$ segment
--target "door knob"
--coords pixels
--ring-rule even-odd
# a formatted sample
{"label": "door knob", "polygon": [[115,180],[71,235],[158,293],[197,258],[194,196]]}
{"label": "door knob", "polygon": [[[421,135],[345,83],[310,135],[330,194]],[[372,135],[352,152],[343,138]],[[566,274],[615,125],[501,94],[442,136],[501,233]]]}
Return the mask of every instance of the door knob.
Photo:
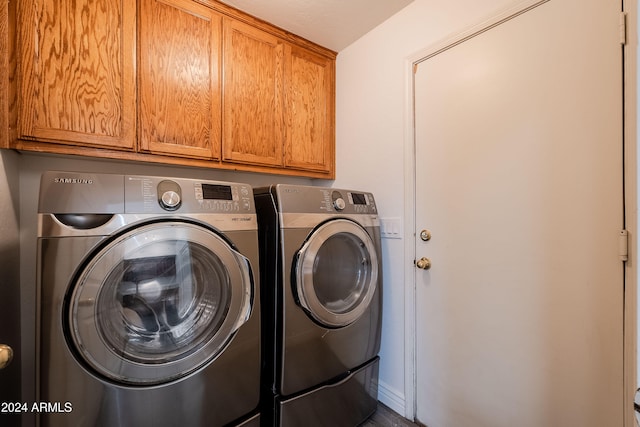
{"label": "door knob", "polygon": [[13,358],[13,351],[11,347],[7,345],[1,344],[0,345],[0,369],[3,369],[7,367],[11,362]]}
{"label": "door knob", "polygon": [[431,268],[431,262],[429,258],[423,257],[422,258],[416,261],[416,267],[420,269],[427,270]]}

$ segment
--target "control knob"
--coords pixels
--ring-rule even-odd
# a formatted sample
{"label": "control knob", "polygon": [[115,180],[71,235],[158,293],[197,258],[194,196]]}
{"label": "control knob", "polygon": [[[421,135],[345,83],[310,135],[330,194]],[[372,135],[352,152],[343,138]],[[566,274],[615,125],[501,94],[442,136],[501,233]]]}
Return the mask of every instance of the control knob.
{"label": "control knob", "polygon": [[168,190],[163,193],[161,197],[161,204],[165,209],[170,210],[175,210],[180,204],[181,200],[180,195],[176,192],[172,190]]}
{"label": "control knob", "polygon": [[333,206],[337,211],[341,211],[346,208],[346,203],[341,194],[341,193],[337,191],[333,191],[332,196]]}
{"label": "control knob", "polygon": [[158,184],[157,191],[159,196],[158,201],[159,205],[164,209],[170,211],[177,210],[180,206],[182,201],[181,190],[179,184],[174,181],[168,180],[163,180]]}

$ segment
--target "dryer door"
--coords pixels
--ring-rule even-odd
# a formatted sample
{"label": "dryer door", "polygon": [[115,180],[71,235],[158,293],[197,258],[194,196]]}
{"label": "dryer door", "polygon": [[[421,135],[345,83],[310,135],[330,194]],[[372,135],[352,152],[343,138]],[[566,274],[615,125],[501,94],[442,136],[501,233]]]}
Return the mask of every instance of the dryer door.
{"label": "dryer door", "polygon": [[346,326],[357,320],[369,306],[378,285],[378,257],[373,240],[363,227],[352,221],[344,219],[336,219],[323,224],[312,233],[298,253],[295,269],[297,298],[300,304],[315,321],[327,327],[336,328]]}
{"label": "dryer door", "polygon": [[152,385],[173,381],[205,366],[224,350],[238,329],[250,317],[253,287],[250,262],[213,231],[190,223],[174,221],[150,223],[131,230],[106,244],[90,257],[66,300],[66,328],[70,343],[81,361],[94,372],[114,382],[135,385]]}

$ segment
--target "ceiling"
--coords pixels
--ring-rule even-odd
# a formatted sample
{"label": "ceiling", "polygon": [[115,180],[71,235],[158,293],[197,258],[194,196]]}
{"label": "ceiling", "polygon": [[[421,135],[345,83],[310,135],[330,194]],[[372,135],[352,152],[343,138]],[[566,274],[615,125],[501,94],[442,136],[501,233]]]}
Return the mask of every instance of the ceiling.
{"label": "ceiling", "polygon": [[346,47],[394,14],[414,0],[271,0],[267,1],[259,0],[222,0],[222,2],[320,45],[338,52]]}

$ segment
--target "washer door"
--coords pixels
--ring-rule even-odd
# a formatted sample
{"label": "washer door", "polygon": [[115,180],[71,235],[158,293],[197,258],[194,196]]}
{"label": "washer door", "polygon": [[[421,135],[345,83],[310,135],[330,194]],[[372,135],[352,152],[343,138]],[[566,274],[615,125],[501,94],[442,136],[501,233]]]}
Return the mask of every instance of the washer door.
{"label": "washer door", "polygon": [[205,366],[226,348],[237,330],[250,317],[254,286],[249,261],[214,232],[193,224],[178,221],[152,223],[135,228],[113,240],[94,254],[80,275],[67,300],[67,328],[70,341],[80,358],[96,373],[115,382],[136,385],[152,385],[173,381]]}
{"label": "washer door", "polygon": [[323,224],[312,233],[298,253],[295,268],[297,298],[300,304],[313,319],[324,326],[334,328],[346,326],[357,320],[369,306],[378,285],[378,258],[374,243],[369,234],[357,223],[343,219],[336,219]]}

